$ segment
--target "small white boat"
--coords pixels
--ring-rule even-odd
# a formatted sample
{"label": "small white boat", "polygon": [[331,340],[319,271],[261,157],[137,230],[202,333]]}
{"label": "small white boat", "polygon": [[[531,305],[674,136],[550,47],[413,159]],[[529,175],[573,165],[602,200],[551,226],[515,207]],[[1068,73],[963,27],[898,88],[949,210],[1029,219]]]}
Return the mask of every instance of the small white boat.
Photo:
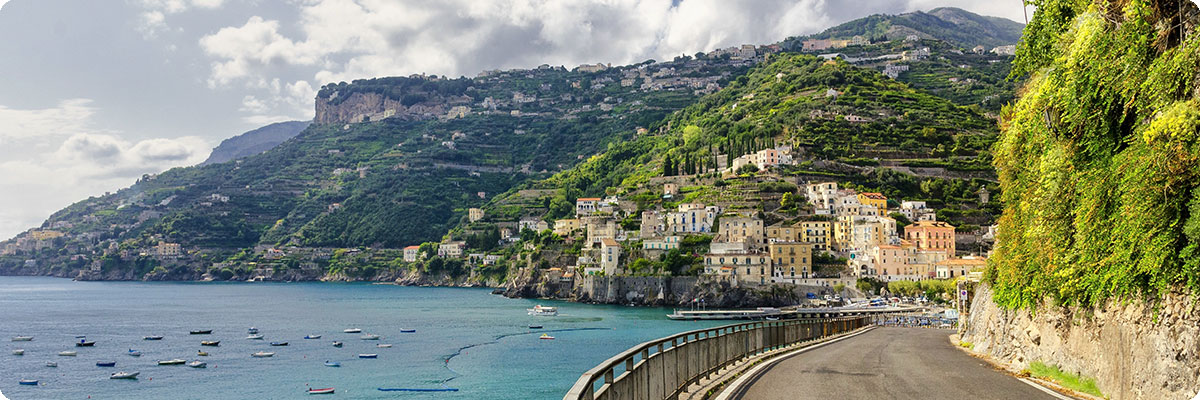
{"label": "small white boat", "polygon": [[333,347],[337,347],[339,348],[343,346],[343,343],[339,341],[336,341],[332,342]]}
{"label": "small white boat", "polygon": [[379,344],[378,343],[377,348],[390,348],[394,345],[390,344]]}
{"label": "small white boat", "polygon": [[144,335],[143,340],[162,340],[163,338],[163,336],[145,336]]}
{"label": "small white boat", "polygon": [[12,341],[16,342],[21,341],[32,341],[34,337],[30,336],[16,336],[12,338]]}
{"label": "small white boat", "polygon": [[260,334],[252,334],[248,336],[247,335],[246,339],[251,340],[263,340],[264,338],[264,336]]}
{"label": "small white boat", "polygon": [[111,374],[110,379],[136,379],[140,372],[118,372]]}
{"label": "small white boat", "polygon": [[333,394],[335,391],[335,389],[331,387],[332,388],[328,388],[312,389],[314,388],[307,389],[307,393],[310,394]]}
{"label": "small white boat", "polygon": [[544,340],[553,340],[556,338],[548,334],[544,333],[539,337],[539,339]]}
{"label": "small white boat", "polygon": [[207,363],[200,361],[193,361],[195,362],[188,363],[187,366],[194,368],[206,368]]}
{"label": "small white boat", "polygon": [[26,352],[22,349],[16,349],[12,351],[12,354],[15,355],[19,356],[24,355],[24,352]]}
{"label": "small white boat", "polygon": [[265,352],[261,351],[252,354],[252,357],[264,358],[267,357],[271,357],[276,354],[272,352]]}
{"label": "small white boat", "polygon": [[342,331],[345,333],[361,333],[362,331],[361,329],[357,328],[349,328]]}
{"label": "small white boat", "polygon": [[248,330],[248,334],[254,335],[259,333],[259,331],[258,329],[254,327],[250,327]]}
{"label": "small white boat", "polygon": [[126,353],[130,356],[135,357],[139,357],[143,354],[140,351],[132,349],[129,349],[128,353]]}
{"label": "small white boat", "polygon": [[53,368],[57,367],[57,363],[55,362],[46,362],[46,367],[50,367]]}
{"label": "small white boat", "polygon": [[533,308],[528,310],[528,315],[535,316],[557,316],[558,312],[557,307],[553,307],[537,305]]}
{"label": "small white boat", "polygon": [[304,339],[321,339],[322,335],[316,334],[305,335]]}
{"label": "small white boat", "polygon": [[361,336],[362,341],[363,340],[378,340],[380,339],[380,335],[372,334],[366,334]]}
{"label": "small white boat", "polygon": [[62,351],[57,354],[60,356],[69,356],[74,357],[72,356],[77,356],[77,352],[75,351]]}
{"label": "small white boat", "polygon": [[170,360],[162,360],[158,361],[158,365],[180,365],[186,363],[186,360],[180,359],[174,359]]}
{"label": "small white boat", "polygon": [[38,385],[39,381],[37,380],[21,379],[23,380],[19,380],[19,385]]}
{"label": "small white boat", "polygon": [[327,361],[324,364],[325,366],[330,367],[340,367],[340,363],[337,362]]}
{"label": "small white boat", "polygon": [[197,356],[205,356],[203,357],[209,356],[209,353],[202,351],[198,350]]}

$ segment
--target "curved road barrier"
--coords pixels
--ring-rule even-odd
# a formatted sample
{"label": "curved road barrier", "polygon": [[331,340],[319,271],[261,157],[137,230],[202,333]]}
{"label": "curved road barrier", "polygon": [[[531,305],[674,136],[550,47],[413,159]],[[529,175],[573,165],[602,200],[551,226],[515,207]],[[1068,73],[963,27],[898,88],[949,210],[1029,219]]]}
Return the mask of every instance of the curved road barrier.
{"label": "curved road barrier", "polygon": [[563,400],[629,399],[675,399],[687,387],[721,368],[759,354],[793,344],[822,338],[870,325],[871,316],[750,322],[690,331],[642,343],[611,358],[583,374]]}

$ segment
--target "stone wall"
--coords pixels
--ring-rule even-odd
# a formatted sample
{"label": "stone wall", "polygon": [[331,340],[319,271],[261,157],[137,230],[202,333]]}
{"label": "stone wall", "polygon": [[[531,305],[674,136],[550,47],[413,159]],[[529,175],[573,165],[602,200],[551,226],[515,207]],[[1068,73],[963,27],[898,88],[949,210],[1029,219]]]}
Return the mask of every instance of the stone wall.
{"label": "stone wall", "polygon": [[1017,369],[1021,369],[1034,361],[1057,365],[1064,370],[1094,378],[1103,393],[1113,399],[1192,399],[1200,389],[1200,313],[1193,298],[1188,294],[1174,293],[1163,298],[1157,305],[1135,300],[1124,302],[1113,300],[1091,309],[1066,308],[1043,305],[1035,314],[1025,310],[1009,310],[998,307],[992,300],[992,291],[985,285],[979,285],[973,300],[962,340],[972,343],[974,351],[986,354]]}

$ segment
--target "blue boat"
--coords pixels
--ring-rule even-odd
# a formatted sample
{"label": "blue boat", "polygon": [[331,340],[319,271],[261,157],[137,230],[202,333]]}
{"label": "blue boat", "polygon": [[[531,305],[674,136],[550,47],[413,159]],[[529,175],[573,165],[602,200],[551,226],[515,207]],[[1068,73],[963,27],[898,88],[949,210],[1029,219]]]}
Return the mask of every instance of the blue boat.
{"label": "blue boat", "polygon": [[321,335],[307,335],[303,338],[306,339],[310,340],[313,339],[319,339],[323,336]]}
{"label": "blue boat", "polygon": [[288,342],[271,342],[270,345],[273,346],[288,346]]}
{"label": "blue boat", "polygon": [[378,355],[376,354],[358,354],[359,358],[366,359],[373,359],[377,358]]}
{"label": "blue boat", "polygon": [[38,385],[38,380],[30,380],[24,379],[19,381],[20,386],[21,385]]}
{"label": "blue boat", "polygon": [[324,364],[325,366],[330,367],[340,367],[340,363],[336,362],[326,361]]}
{"label": "blue boat", "polygon": [[401,329],[400,332],[403,333],[414,333],[417,331],[414,329]]}
{"label": "blue boat", "polygon": [[95,363],[97,367],[115,367],[116,362],[114,361],[99,361]]}
{"label": "blue boat", "polygon": [[387,392],[456,392],[460,389],[454,388],[443,388],[439,389],[427,388],[377,388],[377,390]]}

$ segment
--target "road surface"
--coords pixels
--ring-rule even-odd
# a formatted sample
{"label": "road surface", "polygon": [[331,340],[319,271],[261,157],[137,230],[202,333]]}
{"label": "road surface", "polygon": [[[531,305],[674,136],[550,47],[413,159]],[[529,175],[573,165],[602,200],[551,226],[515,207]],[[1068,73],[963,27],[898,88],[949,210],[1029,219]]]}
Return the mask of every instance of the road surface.
{"label": "road surface", "polygon": [[954,347],[948,340],[950,331],[937,328],[877,328],[862,334],[791,356],[760,370],[732,393],[732,399],[939,399],[1055,399],[1051,395],[1002,372]]}

